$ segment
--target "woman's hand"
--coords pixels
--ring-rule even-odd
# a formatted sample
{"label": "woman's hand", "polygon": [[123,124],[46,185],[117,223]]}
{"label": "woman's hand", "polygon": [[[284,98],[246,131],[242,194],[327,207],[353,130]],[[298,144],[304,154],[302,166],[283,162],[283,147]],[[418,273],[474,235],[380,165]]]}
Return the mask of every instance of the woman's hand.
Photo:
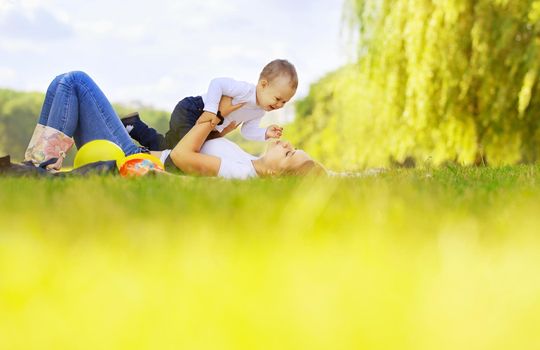
{"label": "woman's hand", "polygon": [[219,122],[220,121],[218,117],[214,114],[210,112],[204,111],[198,119],[196,123],[196,124],[200,124],[209,122],[212,126],[212,128],[216,126]]}
{"label": "woman's hand", "polygon": [[[222,117],[225,117],[231,113],[242,107],[246,103],[241,103],[236,105],[232,105],[232,98],[227,96],[222,96],[219,106],[219,110]],[[206,111],[201,114],[196,123],[198,124],[202,123],[209,122],[214,126],[218,124],[220,121],[218,117],[214,114]],[[229,132],[233,130],[229,130]]]}
{"label": "woman's hand", "polygon": [[232,98],[228,96],[222,96],[219,105],[219,112],[220,110],[222,116],[225,117],[229,115],[231,113],[244,106],[245,104],[246,103],[241,103],[236,105],[232,105]]}

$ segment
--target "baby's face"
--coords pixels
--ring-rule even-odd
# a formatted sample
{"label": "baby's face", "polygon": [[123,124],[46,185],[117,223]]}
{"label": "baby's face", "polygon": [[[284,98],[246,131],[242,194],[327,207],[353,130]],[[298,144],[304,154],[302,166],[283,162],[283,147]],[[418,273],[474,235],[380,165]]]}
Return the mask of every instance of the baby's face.
{"label": "baby's face", "polygon": [[294,95],[297,90],[290,87],[290,79],[286,76],[281,75],[269,82],[263,79],[258,82],[257,89],[257,104],[266,111],[270,111],[282,108]]}

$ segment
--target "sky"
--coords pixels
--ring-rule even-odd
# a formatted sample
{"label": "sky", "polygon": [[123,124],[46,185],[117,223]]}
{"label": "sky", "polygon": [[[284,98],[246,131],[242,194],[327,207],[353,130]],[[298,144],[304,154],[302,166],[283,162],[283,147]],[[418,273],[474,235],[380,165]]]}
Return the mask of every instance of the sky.
{"label": "sky", "polygon": [[300,80],[296,100],[309,93],[309,85],[347,62],[347,46],[341,36],[343,0],[131,0],[0,0],[0,87],[44,92],[53,77],[65,71],[84,70],[94,79],[112,101],[127,103],[135,101],[170,111],[181,98],[206,92],[210,79],[217,77],[228,77],[255,83],[263,66],[275,58],[286,58],[296,66]]}

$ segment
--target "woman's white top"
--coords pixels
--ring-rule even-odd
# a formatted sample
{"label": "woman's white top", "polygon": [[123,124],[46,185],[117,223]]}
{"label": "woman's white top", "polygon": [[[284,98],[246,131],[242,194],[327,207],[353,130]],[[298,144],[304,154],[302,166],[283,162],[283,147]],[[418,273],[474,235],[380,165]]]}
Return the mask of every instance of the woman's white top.
{"label": "woman's white top", "polygon": [[[218,176],[223,178],[234,179],[245,179],[258,176],[252,162],[258,158],[246,152],[235,143],[223,137],[206,141],[201,148],[200,153],[217,157],[221,160]],[[164,164],[167,158],[170,154],[171,150],[164,150],[161,155],[161,160]]]}

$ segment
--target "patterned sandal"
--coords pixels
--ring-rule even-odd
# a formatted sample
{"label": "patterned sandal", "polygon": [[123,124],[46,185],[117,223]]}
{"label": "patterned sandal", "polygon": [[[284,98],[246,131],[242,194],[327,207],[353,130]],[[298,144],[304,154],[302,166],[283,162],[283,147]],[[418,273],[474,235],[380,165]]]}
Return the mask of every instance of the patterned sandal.
{"label": "patterned sandal", "polygon": [[62,132],[53,128],[39,124],[37,124],[25,154],[25,162],[31,162],[34,166],[44,168],[53,171],[58,171],[61,169],[63,161],[68,151],[74,145],[74,140]]}

